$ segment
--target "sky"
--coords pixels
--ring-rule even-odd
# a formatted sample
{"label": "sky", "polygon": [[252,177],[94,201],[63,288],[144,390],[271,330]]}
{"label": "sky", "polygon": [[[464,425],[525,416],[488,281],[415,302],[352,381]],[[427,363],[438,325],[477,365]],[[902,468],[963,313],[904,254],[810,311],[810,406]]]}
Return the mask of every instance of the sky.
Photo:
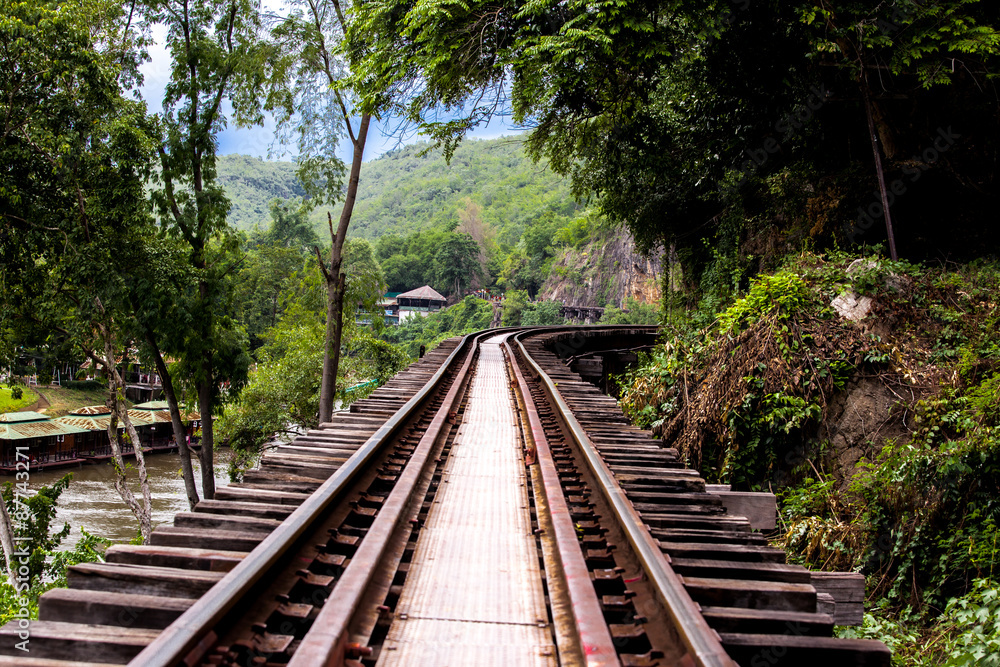
{"label": "sky", "polygon": [[[237,153],[267,159],[291,160],[290,152],[275,144],[275,121],[269,115],[262,126],[250,128],[238,128],[233,123],[219,134],[219,155]],[[157,43],[149,48],[150,60],[141,67],[144,79],[140,92],[151,113],[159,113],[162,109],[163,90],[170,77],[170,58],[165,46],[165,31],[162,26],[156,26],[153,33]],[[418,142],[425,139],[412,131],[404,133],[402,138],[393,134],[396,124],[391,119],[387,122],[372,125],[366,144],[365,161],[374,159],[389,151],[402,145]],[[488,125],[477,129],[467,135],[473,138],[488,139],[519,134],[523,131],[504,119],[495,119]],[[348,139],[340,144],[339,157],[349,163],[352,158],[352,147]]]}

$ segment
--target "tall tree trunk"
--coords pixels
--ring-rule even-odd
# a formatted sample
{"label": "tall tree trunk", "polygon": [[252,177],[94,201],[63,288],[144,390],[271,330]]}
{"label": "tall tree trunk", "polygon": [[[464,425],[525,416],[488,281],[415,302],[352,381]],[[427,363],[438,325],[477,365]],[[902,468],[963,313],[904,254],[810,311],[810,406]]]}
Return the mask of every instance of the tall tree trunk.
{"label": "tall tree trunk", "polygon": [[[149,544],[151,533],[151,497],[141,441],[128,414],[125,402],[125,384],[116,367],[110,329],[102,325],[97,325],[104,339],[104,359],[100,360],[107,370],[109,383],[109,393],[107,405],[112,412],[107,431],[112,452],[115,472],[114,485],[119,494],[137,519],[144,544]],[[142,504],[138,501],[128,484],[125,465],[118,437],[118,423],[120,419],[125,426],[127,436],[133,445],[138,473]],[[104,308],[99,306],[102,313]]]}
{"label": "tall tree trunk", "polygon": [[191,451],[187,443],[184,426],[172,380],[153,333],[149,328],[145,328],[145,337],[152,350],[156,369],[161,378],[161,382],[171,418],[174,442],[177,447],[181,462],[182,474],[190,509],[193,509],[200,499],[195,483],[191,458]]}
{"label": "tall tree trunk", "polygon": [[[215,489],[213,413],[216,376],[212,349],[207,349],[202,353],[201,366],[201,377],[195,383],[197,391],[202,432],[199,451],[203,497],[208,500],[214,499]],[[211,335],[213,326],[210,302],[210,285],[203,279],[199,285],[199,295],[203,306],[201,326],[207,340]],[[195,263],[200,269],[205,267],[204,258],[200,256]]]}
{"label": "tall tree trunk", "polygon": [[354,145],[352,162],[346,195],[336,233],[333,232],[332,221],[328,216],[331,238],[330,265],[328,269],[319,256],[320,264],[327,285],[327,318],[323,370],[320,394],[319,419],[320,424],[331,421],[336,393],[336,381],[338,373],[342,332],[343,299],[345,279],[341,272],[343,247],[356,200],[365,145],[371,118],[371,114],[364,114],[361,119]]}
{"label": "tall tree trunk", "polygon": [[879,137],[875,127],[870,88],[868,84],[866,71],[862,69],[860,83],[865,106],[870,138],[873,150],[877,177],[889,245],[891,259],[895,261],[898,257],[895,243],[894,232],[884,175],[881,153],[879,147]]}
{"label": "tall tree trunk", "polygon": [[[215,492],[214,463],[214,441],[212,411],[212,395],[213,387],[211,381],[202,381],[197,384],[202,431],[199,454],[201,466],[202,488],[204,499],[213,499]],[[210,360],[205,363],[211,365]]]}

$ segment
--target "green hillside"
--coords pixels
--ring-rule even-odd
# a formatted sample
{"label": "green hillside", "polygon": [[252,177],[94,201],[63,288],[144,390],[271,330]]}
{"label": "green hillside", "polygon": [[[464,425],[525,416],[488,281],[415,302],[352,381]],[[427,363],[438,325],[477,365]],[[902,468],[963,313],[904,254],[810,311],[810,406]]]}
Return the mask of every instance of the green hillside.
{"label": "green hillside", "polygon": [[266,229],[270,219],[268,204],[273,198],[289,198],[302,196],[304,192],[295,174],[295,164],[285,161],[266,161],[259,158],[243,155],[231,154],[218,157],[217,165],[219,179],[232,204],[229,219],[230,224],[242,230],[251,229],[255,223]]}
{"label": "green hillside", "polygon": [[360,188],[352,225],[352,235],[373,239],[388,233],[407,234],[430,226],[447,227],[458,223],[458,211],[465,208],[469,199],[481,207],[481,217],[497,234],[496,242],[507,246],[515,244],[530,222],[550,212],[562,216],[571,215],[577,208],[570,194],[568,181],[554,174],[543,165],[534,163],[524,155],[521,139],[505,137],[491,140],[471,140],[463,142],[448,165],[439,150],[421,155],[428,145],[418,144],[404,147],[365,164],[362,170]]}
{"label": "green hillside", "polygon": [[[428,144],[411,145],[395,150],[365,164],[361,176],[361,185],[351,227],[351,236],[373,239],[389,233],[404,235],[430,227],[451,227],[458,223],[458,211],[467,207],[470,200],[481,208],[481,217],[496,233],[496,242],[507,246],[515,244],[530,223],[547,214],[562,216],[572,215],[578,209],[570,194],[568,182],[525,156],[520,138],[501,138],[490,140],[468,140],[460,146],[449,165],[438,150],[422,155]],[[271,199],[301,196],[302,192],[291,162],[271,162],[243,155],[224,155],[217,160],[220,180],[233,204],[229,222],[240,229],[249,229],[255,224],[265,227],[269,222],[268,204]],[[313,212],[312,219],[320,233],[325,227],[326,207]]]}

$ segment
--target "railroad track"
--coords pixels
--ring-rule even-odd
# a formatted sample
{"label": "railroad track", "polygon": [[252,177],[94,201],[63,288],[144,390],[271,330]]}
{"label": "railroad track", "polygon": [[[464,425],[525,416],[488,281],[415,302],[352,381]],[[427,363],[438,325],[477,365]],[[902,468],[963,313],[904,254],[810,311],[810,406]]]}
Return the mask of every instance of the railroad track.
{"label": "railroad track", "polygon": [[[506,629],[539,644],[526,653],[508,653],[496,645],[466,664],[625,665],[889,665],[889,651],[879,642],[831,639],[832,618],[817,611],[817,592],[806,569],[791,565],[740,517],[730,517],[696,472],[686,468],[673,450],[628,423],[613,401],[567,368],[562,359],[595,350],[647,345],[655,333],[647,328],[497,330],[450,340],[332,421],[264,455],[260,468],[154,532],[151,546],[112,546],[103,562],[70,567],[67,588],[50,591],[39,600],[39,620],[30,624],[30,652],[17,650],[20,629],[16,620],[0,629],[0,665],[67,667],[71,665],[333,665],[446,664],[432,658],[436,638],[413,638],[415,628],[451,628],[474,646],[478,628]],[[539,605],[513,600],[513,608],[532,607],[527,617],[474,618],[476,624],[414,612],[439,583],[420,583],[446,556],[449,532],[441,517],[475,516],[477,508],[443,509],[446,503],[465,502],[482,486],[495,483],[521,490],[507,499],[514,503],[515,548],[527,549],[528,564],[501,576],[535,586]],[[504,479],[463,479],[459,473],[477,452],[491,455]],[[508,403],[518,438],[494,451],[483,448],[484,433],[507,434],[503,409]],[[523,456],[532,464],[514,474],[509,458]],[[466,582],[457,598],[485,595]],[[462,567],[443,573],[464,582]],[[484,520],[493,527],[500,520],[488,513]]]}

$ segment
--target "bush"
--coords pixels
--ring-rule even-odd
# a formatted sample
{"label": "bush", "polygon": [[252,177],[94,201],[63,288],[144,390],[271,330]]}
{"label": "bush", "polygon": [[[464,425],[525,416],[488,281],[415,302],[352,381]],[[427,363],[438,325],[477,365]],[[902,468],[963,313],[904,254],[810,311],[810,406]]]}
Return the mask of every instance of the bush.
{"label": "bush", "polygon": [[103,390],[106,388],[104,384],[96,380],[87,380],[79,381],[72,380],[63,382],[62,388],[85,391],[98,391]]}
{"label": "bush", "polygon": [[657,305],[644,303],[632,297],[626,297],[623,310],[618,308],[611,304],[606,305],[605,310],[600,319],[600,324],[624,324],[628,325],[659,324],[661,319],[661,310]]}
{"label": "bush", "polygon": [[962,596],[949,599],[944,611],[928,629],[921,629],[919,618],[907,613],[900,614],[898,618],[881,616],[882,610],[878,609],[865,614],[862,626],[840,628],[837,633],[838,637],[852,639],[875,639],[883,642],[893,651],[893,665],[909,667],[1000,667],[1000,591],[996,582],[989,579],[977,579],[972,582],[971,590]]}
{"label": "bush", "polygon": [[565,323],[561,313],[561,304],[552,300],[527,305],[522,311],[521,324],[525,326],[548,325],[559,325]]}
{"label": "bush", "polygon": [[11,395],[12,399],[17,400],[21,400],[23,396],[23,388],[19,386],[15,385],[11,387]]}

